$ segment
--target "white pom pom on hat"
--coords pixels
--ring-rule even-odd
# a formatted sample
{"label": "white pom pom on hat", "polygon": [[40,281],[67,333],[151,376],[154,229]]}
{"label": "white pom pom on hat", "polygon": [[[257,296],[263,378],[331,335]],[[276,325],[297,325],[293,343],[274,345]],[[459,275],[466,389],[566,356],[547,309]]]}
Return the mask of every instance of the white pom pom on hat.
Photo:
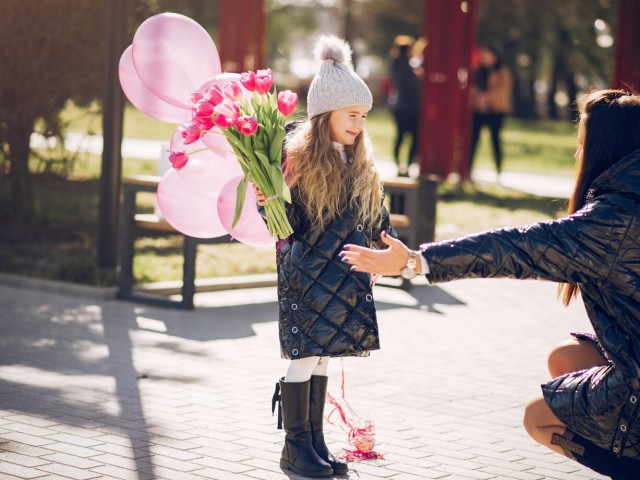
{"label": "white pom pom on hat", "polygon": [[323,35],[317,41],[314,48],[314,54],[317,59],[323,61],[320,70],[314,78],[310,86],[307,97],[307,108],[309,118],[327,112],[351,106],[362,105],[371,108],[373,101],[371,92],[365,83],[351,67],[352,50],[347,42],[333,35]]}
{"label": "white pom pom on hat", "polygon": [[332,60],[336,63],[348,64],[351,62],[352,52],[351,48],[346,41],[333,35],[323,35],[318,39],[314,48],[314,55],[316,59],[323,61],[328,60]]}

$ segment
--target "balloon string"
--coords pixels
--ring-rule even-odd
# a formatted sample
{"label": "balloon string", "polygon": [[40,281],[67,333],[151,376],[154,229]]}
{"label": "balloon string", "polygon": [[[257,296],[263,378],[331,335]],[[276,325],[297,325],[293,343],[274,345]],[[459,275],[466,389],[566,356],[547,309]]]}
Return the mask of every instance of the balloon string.
{"label": "balloon string", "polygon": [[[329,424],[334,425],[331,419],[332,415],[337,412],[342,421],[340,428],[347,433],[349,444],[353,444],[355,448],[351,449],[344,448],[345,453],[341,455],[347,462],[357,460],[382,459],[383,455],[372,450],[362,450],[354,440],[359,437],[374,437],[375,429],[373,422],[363,422],[355,413],[345,398],[346,385],[346,381],[344,365],[344,359],[341,358],[341,401],[337,400],[327,391],[327,400],[334,408],[325,418]],[[351,416],[355,420],[350,419]]]}

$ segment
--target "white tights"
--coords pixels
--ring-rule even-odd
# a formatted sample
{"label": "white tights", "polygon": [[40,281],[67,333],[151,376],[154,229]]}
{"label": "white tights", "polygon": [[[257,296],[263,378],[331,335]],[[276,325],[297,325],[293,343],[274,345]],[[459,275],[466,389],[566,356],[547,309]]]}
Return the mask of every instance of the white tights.
{"label": "white tights", "polygon": [[312,375],[326,376],[329,359],[331,357],[325,357],[313,356],[295,360],[291,360],[289,367],[285,376],[285,382],[290,383],[299,383],[309,381]]}

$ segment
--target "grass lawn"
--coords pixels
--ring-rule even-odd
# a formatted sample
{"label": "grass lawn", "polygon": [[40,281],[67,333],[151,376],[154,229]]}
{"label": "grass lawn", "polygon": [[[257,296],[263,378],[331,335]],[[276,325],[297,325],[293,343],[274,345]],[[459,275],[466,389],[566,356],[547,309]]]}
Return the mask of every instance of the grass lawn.
{"label": "grass lawn", "polygon": [[[90,284],[115,285],[115,273],[100,272],[95,265],[95,245],[100,157],[80,153],[74,165],[73,175],[67,180],[54,175],[34,175],[37,212],[35,219],[27,223],[9,218],[1,207],[9,193],[6,178],[0,178],[0,218],[4,227],[0,231],[0,271]],[[466,190],[444,183],[440,188],[440,200],[437,207],[436,239],[445,239],[477,231],[506,226],[518,226],[561,216],[564,203],[515,192],[496,185],[477,185],[475,190]],[[568,123],[544,122],[527,122],[509,119],[504,130],[505,170],[573,174],[573,154],[575,147],[575,127]],[[227,245],[203,245],[199,247],[197,271],[200,278],[275,271],[273,248],[261,249],[235,243]],[[153,239],[141,239],[136,243],[135,273],[138,283],[180,279],[182,264],[180,236]],[[176,126],[152,119],[132,108],[128,108],[125,117],[125,136],[168,140]],[[389,113],[380,109],[369,116],[368,129],[379,157],[391,157],[394,128]],[[100,120],[95,116],[71,107],[64,113],[70,129],[100,134]],[[157,162],[137,159],[123,159],[123,175],[156,174]],[[493,167],[489,140],[486,136],[481,139],[476,163],[478,167]],[[141,201],[147,211],[153,210],[154,201],[151,195]]]}

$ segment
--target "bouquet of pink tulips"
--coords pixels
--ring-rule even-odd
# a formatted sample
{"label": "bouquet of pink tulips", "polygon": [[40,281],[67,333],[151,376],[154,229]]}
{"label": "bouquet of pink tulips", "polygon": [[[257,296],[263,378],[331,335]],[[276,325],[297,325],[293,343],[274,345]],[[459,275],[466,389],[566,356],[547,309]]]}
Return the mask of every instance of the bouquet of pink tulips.
{"label": "bouquet of pink tulips", "polygon": [[[288,90],[277,93],[272,91],[273,75],[270,69],[245,72],[240,75],[240,85],[233,80],[222,87],[216,84],[211,85],[202,92],[195,91],[189,100],[193,110],[193,121],[180,127],[185,144],[193,143],[205,134],[214,134],[213,127],[219,127],[237,157],[244,176],[238,187],[233,226],[237,223],[241,214],[248,183],[253,182],[267,197],[265,209],[269,232],[275,240],[287,238],[292,232],[286,213],[284,201],[291,202],[291,196],[281,168],[282,145],[285,135],[285,118],[295,110],[298,101],[297,94]],[[175,168],[180,168],[187,160],[185,152],[171,153],[170,160]]]}

